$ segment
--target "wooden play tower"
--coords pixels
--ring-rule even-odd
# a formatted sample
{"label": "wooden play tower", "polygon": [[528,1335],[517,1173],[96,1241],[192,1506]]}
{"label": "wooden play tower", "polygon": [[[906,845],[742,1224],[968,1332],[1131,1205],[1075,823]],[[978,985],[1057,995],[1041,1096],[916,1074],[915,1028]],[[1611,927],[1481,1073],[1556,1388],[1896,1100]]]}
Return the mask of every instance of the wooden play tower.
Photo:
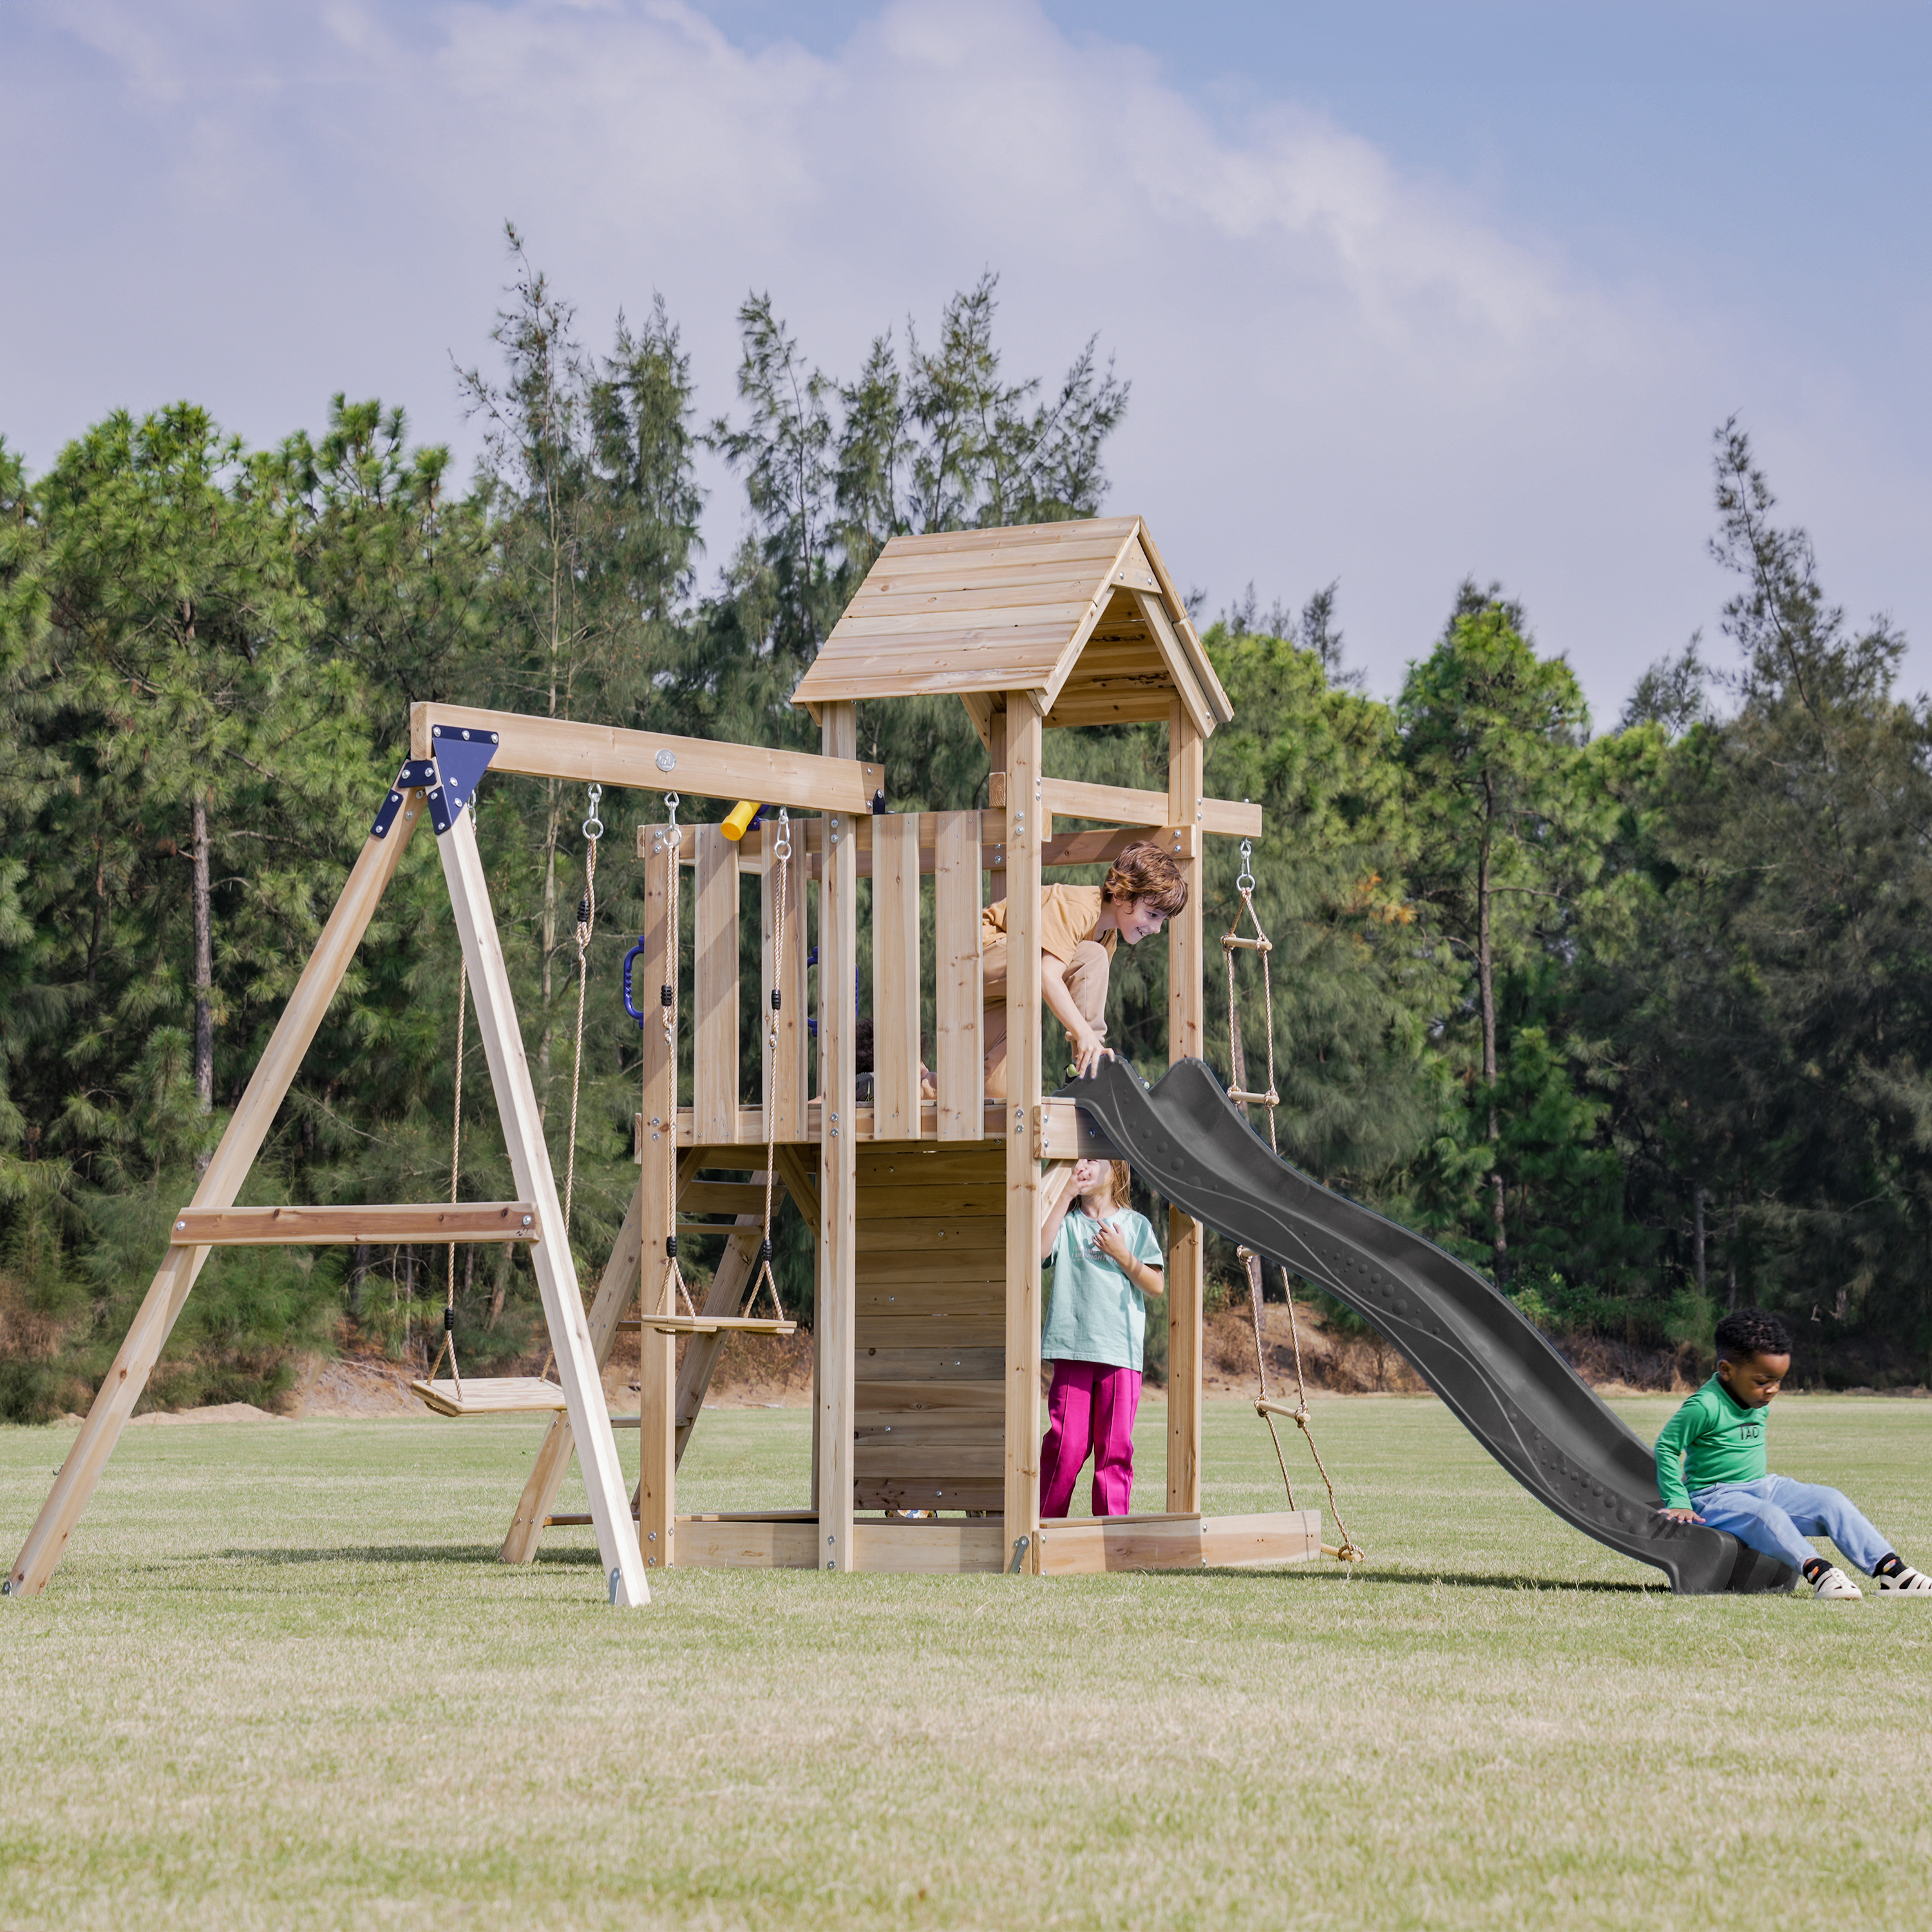
{"label": "wooden play tower", "polygon": [[[548,1429],[502,1546],[507,1562],[534,1557],[573,1454],[580,1457],[613,1602],[648,1601],[647,1571],[675,1565],[1042,1574],[1301,1560],[1319,1550],[1318,1511],[1204,1518],[1200,1512],[1202,1231],[1184,1214],[1169,1216],[1166,1508],[1149,1515],[1042,1524],[1040,1517],[1041,1221],[1059,1162],[1110,1150],[1073,1105],[1043,1094],[1038,910],[1046,874],[1106,862],[1136,839],[1159,840],[1190,879],[1189,905],[1168,928],[1169,1059],[1201,1053],[1205,976],[1200,856],[1207,836],[1259,835],[1259,808],[1202,796],[1204,746],[1231,710],[1148,531],[1131,517],[892,540],[794,694],[820,726],[821,754],[799,754],[428,703],[415,706],[404,768],[142,1306],[7,1584],[14,1594],[39,1590],[52,1574],[208,1252],[232,1241],[527,1241],[559,1378],[550,1394],[470,1406],[549,1408]],[[582,1301],[467,806],[485,770],[789,808],[793,890],[779,894],[770,820],[734,844],[717,825],[640,826],[649,960],[663,955],[672,856],[688,868],[693,916],[688,1076],[655,1026],[644,1027],[639,1186],[588,1310]],[[332,1209],[236,1208],[246,1175],[382,891],[424,817],[434,826],[520,1199],[517,1202]],[[768,1138],[776,1177],[817,1234],[813,1492],[794,1511],[680,1515],[675,1482],[728,1321],[743,1304],[756,1265]],[[959,697],[991,755],[990,809],[920,814],[887,811],[883,772],[856,757],[856,702],[935,693]],[[1165,794],[1049,779],[1042,755],[1047,729],[1166,720],[1170,733]],[[1004,898],[1009,958],[1007,1098],[983,1094],[980,909]],[[680,1213],[736,1216],[698,1316],[674,1319],[662,1248]],[[624,1330],[638,1334],[640,1460],[635,1496],[626,1493],[600,1370]],[[777,1035],[752,1097],[740,1092],[740,981],[754,976],[770,1013],[775,956],[784,961]],[[870,878],[874,1075],[862,1105],[855,1068],[860,878]],[[817,895],[816,1061],[808,1024],[806,892]],[[758,961],[740,954],[740,898],[755,890],[763,909]],[[934,1094],[922,1091],[922,1006],[930,998]],[[922,881],[929,878],[932,947],[922,945]]]}

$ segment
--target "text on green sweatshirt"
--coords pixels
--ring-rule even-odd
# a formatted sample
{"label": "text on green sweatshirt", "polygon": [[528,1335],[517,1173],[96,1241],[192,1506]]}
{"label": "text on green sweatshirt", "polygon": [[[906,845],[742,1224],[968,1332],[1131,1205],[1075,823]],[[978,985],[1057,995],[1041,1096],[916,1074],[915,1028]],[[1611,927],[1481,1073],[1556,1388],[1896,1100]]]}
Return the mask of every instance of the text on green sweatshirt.
{"label": "text on green sweatshirt", "polygon": [[1665,1508],[1689,1508],[1690,1493],[1719,1484],[1748,1483],[1766,1476],[1768,1408],[1747,1408],[1736,1402],[1714,1376],[1682,1405],[1661,1431],[1656,1444],[1658,1483]]}

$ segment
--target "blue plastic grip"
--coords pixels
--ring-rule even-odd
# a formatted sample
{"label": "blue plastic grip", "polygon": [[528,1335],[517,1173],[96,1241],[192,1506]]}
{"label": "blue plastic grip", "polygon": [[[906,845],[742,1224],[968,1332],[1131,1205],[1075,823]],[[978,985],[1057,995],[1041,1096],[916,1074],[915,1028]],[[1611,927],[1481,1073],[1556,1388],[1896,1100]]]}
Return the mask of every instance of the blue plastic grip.
{"label": "blue plastic grip", "polygon": [[623,1004],[626,1012],[642,1030],[646,1023],[646,1016],[634,1005],[632,994],[632,976],[633,962],[646,950],[646,938],[641,936],[623,957],[622,979]]}

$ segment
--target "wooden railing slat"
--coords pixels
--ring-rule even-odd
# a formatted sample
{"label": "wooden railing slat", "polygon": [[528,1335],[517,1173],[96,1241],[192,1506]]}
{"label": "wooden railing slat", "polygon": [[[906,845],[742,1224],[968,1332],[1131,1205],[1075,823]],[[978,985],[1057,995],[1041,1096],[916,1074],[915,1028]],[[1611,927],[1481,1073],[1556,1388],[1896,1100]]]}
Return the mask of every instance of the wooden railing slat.
{"label": "wooden railing slat", "polygon": [[739,856],[737,847],[717,824],[703,824],[692,828],[696,851],[694,917],[694,1108],[704,1138],[716,1144],[728,1144],[736,1136],[739,1107],[740,1016]]}
{"label": "wooden railing slat", "polygon": [[913,814],[873,819],[874,1136],[880,1139],[914,1139],[920,1135],[920,815]]}
{"label": "wooden railing slat", "polygon": [[981,963],[980,945],[981,883],[978,814],[967,812],[939,813],[935,839],[935,1072],[937,1080],[938,1138],[979,1140],[984,1132]]}

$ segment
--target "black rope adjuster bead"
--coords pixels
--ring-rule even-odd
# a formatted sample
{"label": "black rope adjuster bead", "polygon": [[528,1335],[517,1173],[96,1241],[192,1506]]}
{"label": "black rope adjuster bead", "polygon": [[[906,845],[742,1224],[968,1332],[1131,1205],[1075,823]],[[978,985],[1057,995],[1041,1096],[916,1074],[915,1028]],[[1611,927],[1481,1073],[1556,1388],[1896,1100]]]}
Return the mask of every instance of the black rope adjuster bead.
{"label": "black rope adjuster bead", "polygon": [[776,1012],[782,1010],[782,990],[775,986],[771,991],[770,1002],[772,1010]]}
{"label": "black rope adjuster bead", "polygon": [[454,1309],[447,1306],[443,1312],[444,1319],[443,1325],[446,1332],[453,1333],[454,1324]]}
{"label": "black rope adjuster bead", "polygon": [[666,1009],[670,1008],[674,1002],[674,992],[672,986],[668,983],[661,986],[661,1004]]}
{"label": "black rope adjuster bead", "polygon": [[590,920],[590,912],[589,896],[586,894],[580,897],[577,913],[576,923],[580,926],[588,925]]}
{"label": "black rope adjuster bead", "polygon": [[676,1258],[678,1246],[676,1235],[674,1234],[667,1237],[665,1243],[665,1252],[668,1258],[674,1259]]}
{"label": "black rope adjuster bead", "polygon": [[773,1244],[769,1238],[761,1240],[758,1258],[761,1262],[769,1263],[773,1258]]}

